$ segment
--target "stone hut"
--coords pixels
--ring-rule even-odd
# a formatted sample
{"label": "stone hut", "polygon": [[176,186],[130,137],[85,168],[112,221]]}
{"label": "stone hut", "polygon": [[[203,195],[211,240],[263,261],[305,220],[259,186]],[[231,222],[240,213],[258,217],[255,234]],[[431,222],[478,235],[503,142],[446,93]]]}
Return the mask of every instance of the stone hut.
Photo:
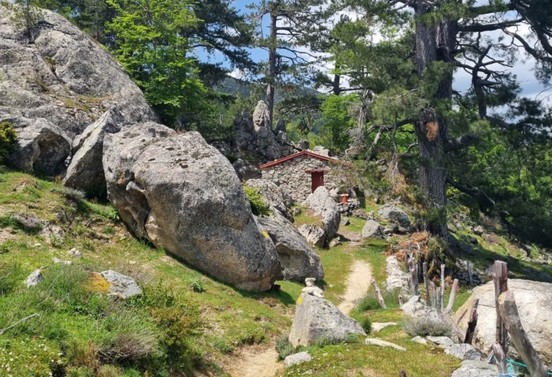
{"label": "stone hut", "polygon": [[308,150],[304,150],[264,164],[259,167],[262,173],[262,178],[269,180],[276,184],[296,202],[303,202],[318,186],[324,186],[331,191],[339,188],[341,180],[339,174],[342,167],[342,161]]}

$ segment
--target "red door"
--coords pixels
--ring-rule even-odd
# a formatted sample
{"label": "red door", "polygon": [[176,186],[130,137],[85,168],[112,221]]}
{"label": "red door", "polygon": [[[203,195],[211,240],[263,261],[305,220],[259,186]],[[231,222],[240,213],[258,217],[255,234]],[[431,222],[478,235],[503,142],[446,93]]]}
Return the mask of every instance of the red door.
{"label": "red door", "polygon": [[312,172],[311,175],[311,189],[313,193],[319,186],[323,186],[324,184],[324,172]]}

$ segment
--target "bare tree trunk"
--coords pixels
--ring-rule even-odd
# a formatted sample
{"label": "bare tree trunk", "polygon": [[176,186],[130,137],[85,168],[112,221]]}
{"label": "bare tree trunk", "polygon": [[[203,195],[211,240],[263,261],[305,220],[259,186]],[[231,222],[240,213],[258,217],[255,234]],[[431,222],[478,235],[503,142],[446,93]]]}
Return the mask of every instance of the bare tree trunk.
{"label": "bare tree trunk", "polygon": [[268,109],[269,121],[269,126],[272,130],[275,100],[275,87],[277,72],[277,22],[278,16],[272,12],[270,14],[270,30],[269,45],[268,70],[266,78],[267,83],[266,96],[266,100]]}

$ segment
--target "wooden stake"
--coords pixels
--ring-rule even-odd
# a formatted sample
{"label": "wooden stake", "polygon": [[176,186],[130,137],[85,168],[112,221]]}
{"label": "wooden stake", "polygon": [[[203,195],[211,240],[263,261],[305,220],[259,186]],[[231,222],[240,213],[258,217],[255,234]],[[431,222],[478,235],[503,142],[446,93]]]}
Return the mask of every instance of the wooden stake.
{"label": "wooden stake", "polygon": [[504,292],[508,291],[508,270],[507,263],[502,261],[495,261],[493,268],[493,278],[495,290],[495,300],[497,316],[496,329],[496,335],[495,339],[501,346],[505,354],[508,354],[508,350],[507,333],[505,325],[499,313],[498,297]]}
{"label": "wooden stake", "polygon": [[513,293],[510,291],[506,291],[499,296],[498,301],[498,307],[499,313],[511,337],[512,342],[526,365],[532,377],[547,377],[547,370],[532,345],[527,335],[522,326]]}
{"label": "wooden stake", "polygon": [[500,374],[505,374],[507,371],[506,357],[502,348],[500,344],[495,342],[492,347],[492,348],[498,369]]}
{"label": "wooden stake", "polygon": [[445,264],[441,264],[440,269],[441,267],[441,285],[440,294],[439,309],[441,312],[444,308],[444,304],[445,286]]}
{"label": "wooden stake", "polygon": [[372,277],[371,282],[374,287],[377,297],[378,300],[380,304],[383,309],[387,309],[387,307],[384,301],[384,299],[380,289],[375,279],[373,278]]}
{"label": "wooden stake", "polygon": [[426,304],[427,306],[431,306],[430,293],[429,288],[428,269],[428,264],[429,263],[425,262],[423,264],[423,276],[425,289],[426,295]]}
{"label": "wooden stake", "polygon": [[399,377],[407,377],[407,375],[405,371],[403,370],[402,369],[399,373]]}
{"label": "wooden stake", "polygon": [[451,312],[455,301],[456,293],[456,292],[458,288],[459,281],[458,279],[454,279],[449,298],[448,304],[445,312],[448,313],[450,313]]}
{"label": "wooden stake", "polygon": [[477,310],[479,302],[479,299],[476,299],[474,302],[471,310],[465,337],[464,342],[465,343],[471,344],[473,340],[473,336],[475,331],[475,328],[477,324],[478,316]]}

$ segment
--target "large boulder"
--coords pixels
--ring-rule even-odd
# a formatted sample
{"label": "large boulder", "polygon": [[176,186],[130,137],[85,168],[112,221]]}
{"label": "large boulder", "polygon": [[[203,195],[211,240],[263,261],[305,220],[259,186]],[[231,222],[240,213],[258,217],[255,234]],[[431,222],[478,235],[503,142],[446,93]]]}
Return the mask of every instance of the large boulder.
{"label": "large boulder", "polygon": [[18,142],[15,152],[9,156],[8,161],[11,165],[21,170],[54,176],[62,173],[65,169],[65,160],[69,156],[71,149],[71,140],[67,134],[61,129],[46,119],[42,118],[32,119],[22,117],[8,120],[13,123],[17,134]]}
{"label": "large boulder", "polygon": [[399,208],[395,206],[390,204],[386,204],[378,210],[378,214],[383,218],[397,223],[402,227],[406,228],[410,227],[410,220],[406,212]]}
{"label": "large boulder", "polygon": [[383,238],[383,229],[381,225],[376,221],[372,219],[368,219],[365,223],[364,225],[361,233],[363,238]]}
{"label": "large boulder", "polygon": [[331,197],[330,193],[324,186],[320,186],[311,194],[307,198],[303,203],[303,205],[311,209],[315,215],[321,217],[326,235],[326,242],[335,237],[339,228],[340,220],[341,219],[337,204]]}
{"label": "large boulder", "polygon": [[269,290],[274,281],[281,277],[281,269],[275,248],[269,237],[263,236],[252,214],[251,209],[240,183],[229,161],[214,148],[208,145],[198,133],[192,132],[177,135],[166,127],[151,123],[126,128],[115,134],[108,134],[105,139],[103,164],[109,197],[130,229],[137,235],[144,238],[178,256],[192,266],[241,289],[255,291]]}
{"label": "large boulder", "polygon": [[321,248],[325,246],[326,242],[326,232],[320,226],[313,224],[303,224],[298,227],[298,230],[300,233],[306,240],[308,244]]}
{"label": "large boulder", "polygon": [[104,193],[106,190],[105,178],[102,165],[103,143],[106,134],[119,132],[124,121],[122,114],[117,109],[113,108],[102,115],[98,120],[87,127],[85,131],[74,140],[73,145],[73,156],[71,162],[67,168],[67,172],[63,181],[64,185],[83,191],[93,195]]}
{"label": "large boulder", "polygon": [[337,342],[345,340],[349,335],[366,335],[361,326],[354,320],[343,314],[338,308],[325,298],[319,297],[303,292],[299,297],[297,301],[295,316],[289,336],[290,343],[295,347],[312,345],[319,341],[324,341]]}
{"label": "large boulder", "polygon": [[[47,10],[37,12],[39,19],[32,31],[32,43],[29,42],[24,25],[17,13],[17,6],[0,2],[0,121],[9,120],[15,125],[20,144],[15,154],[23,154],[31,143],[36,152],[29,154],[35,158],[20,160],[14,156],[11,161],[22,161],[16,167],[31,171],[35,170],[50,174],[58,174],[61,167],[57,162],[66,158],[69,154],[65,138],[69,138],[69,150],[71,141],[108,109],[115,107],[122,112],[126,124],[156,119],[140,90],[108,52],[87,35],[62,16]],[[46,145],[51,145],[57,149],[56,158],[52,159],[52,151],[45,151]],[[48,131],[49,141],[44,143],[46,128],[54,131]],[[43,132],[36,132],[39,119]]]}
{"label": "large boulder", "polygon": [[[552,284],[548,283],[517,279],[508,279],[508,287],[514,294],[522,325],[532,344],[546,365],[552,367],[552,318],[550,314],[552,310]],[[478,322],[475,331],[473,344],[484,353],[489,354],[495,339],[496,311],[493,282],[489,282],[484,285],[474,288],[471,296],[455,314],[455,321],[462,331],[466,330],[469,314],[474,301],[479,298],[478,315]]]}
{"label": "large boulder", "polygon": [[319,257],[309,246],[307,241],[291,222],[282,216],[277,215],[268,217],[259,217],[258,221],[263,229],[268,233],[276,248],[283,271],[284,279],[302,283],[307,277],[313,277],[317,280],[322,280],[324,275],[323,269]]}

